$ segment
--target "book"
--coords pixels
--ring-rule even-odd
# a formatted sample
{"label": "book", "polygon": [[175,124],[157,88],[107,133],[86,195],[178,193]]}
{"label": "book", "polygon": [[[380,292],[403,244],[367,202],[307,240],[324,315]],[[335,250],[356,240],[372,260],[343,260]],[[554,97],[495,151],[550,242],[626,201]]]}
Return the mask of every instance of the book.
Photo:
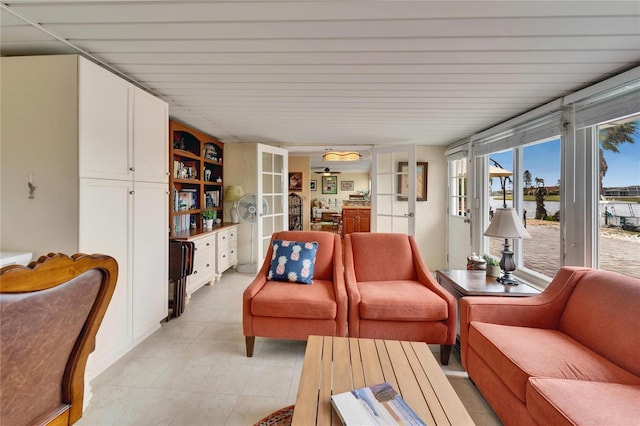
{"label": "book", "polygon": [[379,384],[342,393],[331,396],[331,402],[344,425],[349,426],[394,425],[426,425],[389,383],[385,382]]}

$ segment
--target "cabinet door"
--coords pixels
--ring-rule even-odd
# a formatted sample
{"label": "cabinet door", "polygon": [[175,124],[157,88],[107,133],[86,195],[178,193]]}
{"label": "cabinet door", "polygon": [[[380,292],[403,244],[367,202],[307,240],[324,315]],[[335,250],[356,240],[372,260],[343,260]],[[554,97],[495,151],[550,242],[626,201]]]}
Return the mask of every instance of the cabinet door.
{"label": "cabinet door", "polygon": [[139,181],[168,183],[168,107],[167,103],[140,89],[134,88],[133,138],[133,150],[134,180]]}
{"label": "cabinet door", "polygon": [[343,212],[343,230],[344,235],[346,235],[357,231],[357,213],[353,210],[347,210]]}
{"label": "cabinet door", "polygon": [[131,135],[130,130],[132,85],[121,78],[94,64],[81,58],[79,64],[79,169],[80,177],[115,179],[131,179]]}
{"label": "cabinet door", "polygon": [[370,211],[368,210],[359,210],[358,215],[358,232],[370,232]]}
{"label": "cabinet door", "polygon": [[133,256],[134,262],[132,266],[133,271],[132,292],[133,338],[134,344],[147,336],[160,327],[160,321],[166,318],[168,309],[168,192],[166,184],[142,182],[135,182],[133,198]]}
{"label": "cabinet door", "polygon": [[109,255],[115,258],[118,264],[118,277],[115,291],[97,335],[95,351],[92,356],[92,373],[97,375],[126,352],[129,348],[131,340],[131,312],[130,308],[131,258],[130,222],[132,211],[131,182],[124,181],[82,178],[80,182],[79,205],[79,251],[85,253],[99,253]]}

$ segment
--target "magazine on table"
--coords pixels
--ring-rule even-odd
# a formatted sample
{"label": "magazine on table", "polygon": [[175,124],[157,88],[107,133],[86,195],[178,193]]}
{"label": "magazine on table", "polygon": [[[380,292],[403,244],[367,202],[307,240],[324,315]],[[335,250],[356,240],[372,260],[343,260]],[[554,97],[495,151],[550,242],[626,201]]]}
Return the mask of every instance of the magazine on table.
{"label": "magazine on table", "polygon": [[396,425],[426,425],[389,383],[384,382],[379,384],[342,393],[331,396],[331,402],[344,425],[351,426]]}

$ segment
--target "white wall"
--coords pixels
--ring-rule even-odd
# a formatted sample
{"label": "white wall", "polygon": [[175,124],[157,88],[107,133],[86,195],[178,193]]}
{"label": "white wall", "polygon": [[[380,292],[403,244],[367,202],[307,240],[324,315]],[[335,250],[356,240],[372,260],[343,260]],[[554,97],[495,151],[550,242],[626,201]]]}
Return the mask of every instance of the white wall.
{"label": "white wall", "polygon": [[[224,159],[223,182],[225,192],[228,185],[241,185],[246,193],[253,193],[257,192],[257,144],[253,143],[226,143],[224,147]],[[238,235],[238,264],[246,264],[250,262],[251,244],[251,225],[241,221],[239,224]],[[225,201],[224,205],[223,222],[231,223],[230,210],[233,204],[232,202]],[[261,265],[262,259],[258,259],[258,265]]]}
{"label": "white wall", "polygon": [[438,269],[446,269],[446,209],[447,187],[447,167],[445,157],[445,147],[439,146],[417,146],[417,161],[424,161],[428,163],[427,189],[427,201],[416,202],[416,239],[425,262],[430,270],[434,272]]}

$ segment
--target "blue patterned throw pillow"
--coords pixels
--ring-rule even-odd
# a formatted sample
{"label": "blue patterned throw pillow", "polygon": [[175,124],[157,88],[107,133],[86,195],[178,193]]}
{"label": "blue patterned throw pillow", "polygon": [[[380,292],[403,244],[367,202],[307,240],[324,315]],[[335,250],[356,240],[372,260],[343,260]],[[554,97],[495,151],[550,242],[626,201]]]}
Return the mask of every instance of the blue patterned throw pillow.
{"label": "blue patterned throw pillow", "polygon": [[301,242],[282,240],[273,240],[273,253],[269,272],[267,277],[269,280],[295,282],[305,284],[312,284],[314,272],[314,268],[318,243],[316,242]]}

